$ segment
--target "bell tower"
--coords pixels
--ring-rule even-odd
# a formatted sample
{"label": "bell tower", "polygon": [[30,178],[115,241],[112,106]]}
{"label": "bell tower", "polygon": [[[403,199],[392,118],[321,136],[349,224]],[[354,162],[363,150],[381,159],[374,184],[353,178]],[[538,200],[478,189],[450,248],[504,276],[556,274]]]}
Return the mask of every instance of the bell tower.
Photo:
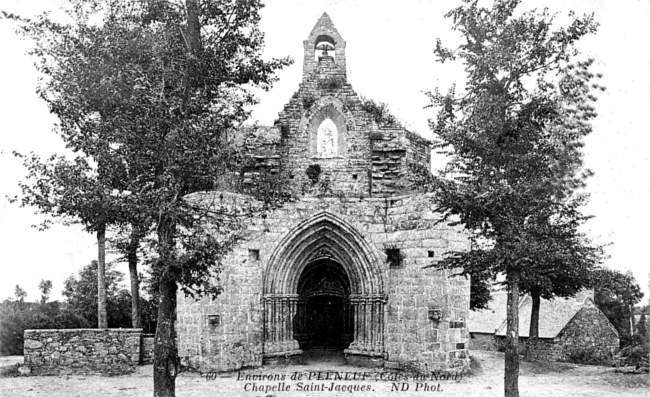
{"label": "bell tower", "polygon": [[320,61],[325,60],[332,60],[339,69],[341,74],[345,75],[346,68],[345,51],[346,43],[338,32],[327,13],[323,13],[312,30],[307,39],[303,41],[304,49],[303,80],[316,69]]}

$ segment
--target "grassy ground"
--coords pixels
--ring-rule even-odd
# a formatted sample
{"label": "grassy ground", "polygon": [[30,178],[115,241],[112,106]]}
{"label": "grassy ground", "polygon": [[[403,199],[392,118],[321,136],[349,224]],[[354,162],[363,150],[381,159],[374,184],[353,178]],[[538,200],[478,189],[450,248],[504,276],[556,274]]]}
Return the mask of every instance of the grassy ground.
{"label": "grassy ground", "polygon": [[[424,381],[398,379],[394,381],[376,379],[381,377],[376,370],[344,366],[337,358],[309,362],[302,366],[262,368],[234,373],[218,374],[213,381],[195,373],[181,374],[177,379],[177,396],[229,396],[261,397],[326,396],[380,396],[394,394],[402,397],[432,395],[449,396],[503,396],[503,353],[474,351],[472,358],[472,374],[456,380],[437,380],[429,378]],[[606,397],[650,396],[650,380],[648,375],[634,375],[614,373],[612,368],[562,363],[534,362],[521,364],[519,385],[522,397],[527,396],[559,397],[572,396]],[[133,375],[117,377],[88,376],[34,377],[13,376],[15,365],[10,362],[3,367],[8,376],[0,378],[0,396],[46,396],[51,397],[66,396],[92,396],[101,393],[101,397],[121,396],[149,396],[153,395],[152,366],[141,366]],[[340,373],[369,372],[371,377],[363,381],[317,380],[315,375],[319,370],[324,377],[327,371],[336,371]],[[271,375],[278,378],[285,376],[285,381],[253,381],[237,380],[246,375]],[[310,390],[323,384],[328,387],[333,383],[337,390]],[[290,389],[283,391],[270,389],[282,383]],[[302,380],[291,380],[293,374],[304,376]],[[252,392],[252,382],[258,388]],[[364,386],[364,391],[352,390]]]}

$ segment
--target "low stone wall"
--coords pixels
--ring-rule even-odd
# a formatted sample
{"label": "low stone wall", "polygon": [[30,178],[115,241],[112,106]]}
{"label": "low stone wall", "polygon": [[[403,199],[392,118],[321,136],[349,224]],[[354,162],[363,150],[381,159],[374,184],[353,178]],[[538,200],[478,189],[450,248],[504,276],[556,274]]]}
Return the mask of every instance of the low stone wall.
{"label": "low stone wall", "polygon": [[86,374],[120,375],[133,372],[141,359],[141,343],[142,329],[50,329],[48,330],[25,330],[24,337],[24,362],[31,370],[32,375]]}
{"label": "low stone wall", "polygon": [[496,351],[497,347],[496,340],[494,334],[480,333],[470,333],[470,339],[469,346],[470,350],[479,350]]}
{"label": "low stone wall", "polygon": [[[560,362],[569,362],[583,364],[610,365],[612,361],[613,356],[617,349],[617,340],[604,339],[597,342],[587,336],[582,337],[569,340],[562,335],[554,339],[546,338],[540,338],[537,343],[534,354],[534,359],[543,361]],[[505,351],[505,337],[499,335],[496,339],[496,349],[483,349],[490,350]],[[528,338],[520,337],[519,342],[519,352],[523,354],[526,350],[528,342]]]}
{"label": "low stone wall", "polygon": [[[534,357],[535,360],[560,362],[570,362],[570,358],[563,353],[563,345],[559,343],[559,340],[548,338],[539,338],[536,347]],[[494,350],[504,352],[506,344],[506,338],[503,336],[494,336],[496,349],[484,349],[487,350]],[[520,336],[518,350],[521,355],[527,350],[528,338]]]}
{"label": "low stone wall", "polygon": [[142,334],[141,355],[140,364],[142,365],[153,364],[154,358],[154,346],[155,334]]}

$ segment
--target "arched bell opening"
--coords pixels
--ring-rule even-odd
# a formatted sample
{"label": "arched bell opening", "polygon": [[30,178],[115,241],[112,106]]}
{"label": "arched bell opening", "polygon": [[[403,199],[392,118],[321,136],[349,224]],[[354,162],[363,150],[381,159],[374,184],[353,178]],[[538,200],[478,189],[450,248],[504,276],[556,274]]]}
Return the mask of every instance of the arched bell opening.
{"label": "arched bell opening", "polygon": [[335,60],[336,48],[336,41],[331,37],[327,35],[320,35],[316,38],[314,47],[315,53],[315,61],[318,61],[325,57],[330,57]]}
{"label": "arched bell opening", "polygon": [[293,322],[294,328],[294,336],[298,343],[301,350],[328,350],[341,351],[348,348],[354,339],[354,322],[353,311],[350,304],[350,280],[343,266],[335,261],[328,259],[323,259],[309,263],[302,272],[298,284],[298,303],[296,315]]}

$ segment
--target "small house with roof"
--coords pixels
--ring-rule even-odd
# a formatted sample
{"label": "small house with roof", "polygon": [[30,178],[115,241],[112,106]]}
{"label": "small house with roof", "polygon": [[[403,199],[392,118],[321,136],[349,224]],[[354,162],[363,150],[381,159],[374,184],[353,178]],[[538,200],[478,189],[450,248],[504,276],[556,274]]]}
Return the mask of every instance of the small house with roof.
{"label": "small house with roof", "polygon": [[[541,299],[539,318],[539,342],[535,351],[535,357],[540,360],[591,363],[608,363],[619,346],[619,336],[616,330],[600,309],[594,304],[593,291],[583,291],[573,298],[567,299],[558,298],[553,300]],[[507,296],[505,292],[493,293],[488,309],[471,312],[469,317],[470,345],[472,349],[501,351],[505,349]],[[532,306],[531,296],[523,296],[519,303],[519,329],[520,351],[524,351],[528,341]]]}

